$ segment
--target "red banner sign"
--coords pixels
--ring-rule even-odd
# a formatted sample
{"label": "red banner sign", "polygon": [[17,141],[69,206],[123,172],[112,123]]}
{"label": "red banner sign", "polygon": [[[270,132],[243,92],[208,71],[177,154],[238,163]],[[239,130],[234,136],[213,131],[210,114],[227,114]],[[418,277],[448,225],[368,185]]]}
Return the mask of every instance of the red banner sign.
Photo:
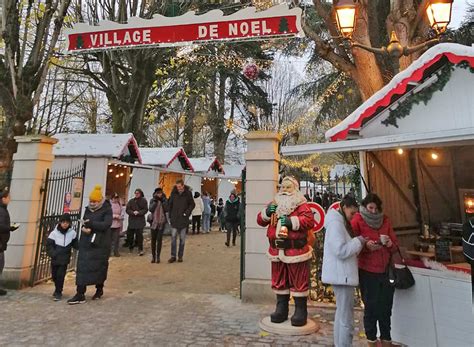
{"label": "red banner sign", "polygon": [[178,17],[166,17],[157,15],[153,19],[131,18],[126,25],[108,21],[104,21],[95,26],[90,26],[83,23],[76,24],[73,29],[66,31],[67,41],[67,49],[69,53],[103,50],[113,48],[144,48],[148,46],[156,46],[161,47],[185,45],[192,43],[269,38],[273,37],[304,36],[301,25],[301,8],[289,9],[286,4],[276,6],[264,11],[258,12],[252,7],[246,8],[230,15],[224,16],[222,11],[214,10],[202,15],[196,15],[192,11]]}

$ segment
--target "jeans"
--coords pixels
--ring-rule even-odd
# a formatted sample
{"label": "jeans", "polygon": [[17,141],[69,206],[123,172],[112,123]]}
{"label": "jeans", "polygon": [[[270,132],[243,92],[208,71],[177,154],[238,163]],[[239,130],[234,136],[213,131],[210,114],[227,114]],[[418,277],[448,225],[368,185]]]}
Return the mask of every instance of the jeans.
{"label": "jeans", "polygon": [[120,233],[121,229],[119,228],[111,228],[112,240],[112,250],[114,255],[117,256],[119,253],[119,247]]}
{"label": "jeans", "polygon": [[192,232],[194,235],[197,227],[197,233],[200,233],[201,221],[201,215],[195,215],[197,216],[192,216]]}
{"label": "jeans", "polygon": [[151,229],[151,244],[152,258],[155,260],[160,260],[161,251],[162,247],[162,240],[163,236],[164,228],[158,229]]}
{"label": "jeans", "polygon": [[179,243],[178,258],[182,258],[184,253],[185,242],[186,238],[186,232],[187,228],[183,228],[179,229],[171,227],[171,232],[171,256],[172,258],[176,258],[177,236],[179,234],[180,241]]}
{"label": "jeans", "polygon": [[362,270],[359,270],[359,280],[362,299],[364,303],[364,326],[367,339],[373,341],[377,340],[377,324],[378,322],[380,333],[380,337],[382,340],[391,341],[391,316],[393,303],[393,299],[395,288],[389,285],[388,276],[386,273],[373,273]]}
{"label": "jeans", "polygon": [[130,250],[132,250],[136,245],[139,251],[143,251],[143,229],[130,229],[130,227],[127,231],[127,243]]}
{"label": "jeans", "polygon": [[203,216],[203,233],[209,233],[210,231],[210,223],[211,215],[209,214],[204,213]]}
{"label": "jeans", "polygon": [[354,299],[355,287],[340,285],[332,285],[336,298],[336,312],[334,322],[334,345],[337,347],[348,347],[352,346],[354,326],[353,314],[354,306]]}
{"label": "jeans", "polygon": [[55,285],[55,292],[58,293],[62,293],[64,284],[64,280],[66,275],[67,269],[67,265],[52,265],[52,278]]}
{"label": "jeans", "polygon": [[227,238],[227,244],[229,244],[231,235],[232,232],[232,235],[233,245],[235,245],[236,241],[237,234],[238,230],[239,223],[237,222],[228,222],[227,224],[226,222]]}

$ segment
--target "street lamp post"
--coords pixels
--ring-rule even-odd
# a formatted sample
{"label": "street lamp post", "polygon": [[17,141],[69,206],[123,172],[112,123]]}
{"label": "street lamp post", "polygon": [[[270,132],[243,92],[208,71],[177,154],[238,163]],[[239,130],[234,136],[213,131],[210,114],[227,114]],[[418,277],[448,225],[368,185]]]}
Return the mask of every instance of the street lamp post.
{"label": "street lamp post", "polygon": [[439,34],[444,33],[451,19],[452,6],[453,0],[429,0],[426,9],[427,16],[431,26],[438,35],[437,37],[415,46],[410,47],[406,46],[402,46],[394,30],[391,33],[389,45],[385,47],[377,48],[361,44],[352,40],[352,35],[354,31],[355,27],[357,12],[357,0],[339,0],[334,2],[334,7],[336,14],[336,20],[338,28],[343,38],[349,40],[352,46],[366,50],[370,52],[388,57],[392,60],[395,73],[399,73],[400,67],[399,60],[402,56],[406,56],[439,42]]}

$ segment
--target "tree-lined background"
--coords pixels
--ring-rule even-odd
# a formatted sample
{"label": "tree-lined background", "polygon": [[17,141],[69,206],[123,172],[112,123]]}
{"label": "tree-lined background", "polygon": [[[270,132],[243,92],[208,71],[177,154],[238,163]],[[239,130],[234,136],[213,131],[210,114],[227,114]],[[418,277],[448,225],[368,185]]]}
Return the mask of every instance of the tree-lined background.
{"label": "tree-lined background", "polygon": [[[191,10],[201,13],[220,8],[226,15],[253,4],[261,10],[283,1],[241,1],[75,0],[0,0],[1,16],[0,61],[0,181],[11,169],[11,158],[16,149],[14,137],[27,134],[53,134],[61,132],[104,133],[133,133],[141,146],[183,146],[189,156],[216,155],[220,160],[230,163],[240,162],[245,148],[244,134],[249,130],[268,129],[281,132],[284,144],[299,144],[324,141],[324,132],[346,116],[392,78],[394,69],[389,62],[361,49],[351,47],[338,35],[331,1],[284,1],[291,5],[303,7],[306,38],[248,42],[222,43],[176,48],[117,50],[68,56],[63,54],[64,44],[63,29],[79,22],[95,24],[104,19],[125,23],[133,15],[148,19],[155,14],[177,16]],[[403,45],[415,45],[433,36],[422,11],[427,0],[359,0],[358,20],[354,37],[359,42],[377,47],[388,44],[390,31],[395,31]],[[472,23],[474,14],[471,6],[462,25],[447,35],[454,41],[470,45],[473,41]],[[353,162],[353,155],[342,158],[317,158],[306,166],[323,166],[335,161]],[[250,66],[258,66],[257,78],[250,78],[243,71]],[[417,55],[400,59],[401,70],[409,65]]]}

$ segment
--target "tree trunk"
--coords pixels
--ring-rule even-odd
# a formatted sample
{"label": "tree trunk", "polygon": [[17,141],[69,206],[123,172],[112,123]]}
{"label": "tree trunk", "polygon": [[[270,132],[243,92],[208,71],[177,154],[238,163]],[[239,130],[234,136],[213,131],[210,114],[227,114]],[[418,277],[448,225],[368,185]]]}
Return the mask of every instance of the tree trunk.
{"label": "tree trunk", "polygon": [[[214,148],[214,154],[220,162],[224,162],[225,156],[225,152],[229,131],[225,131],[225,113],[226,83],[228,76],[220,72],[217,81],[217,73],[214,73],[214,77],[210,79],[210,104],[209,125],[211,129]],[[216,100],[216,84],[219,84],[219,91],[218,100]]]}
{"label": "tree trunk", "polygon": [[[354,61],[356,68],[352,73],[352,77],[359,88],[361,96],[364,101],[368,99],[372,95],[383,87],[385,83],[383,79],[381,71],[374,54],[359,48],[353,48],[352,50]],[[369,46],[371,45],[369,31],[368,4],[363,5],[365,6],[359,6],[356,28],[354,35],[354,40],[360,43]]]}
{"label": "tree trunk", "polygon": [[183,147],[188,156],[193,156],[194,145],[194,123],[197,101],[197,95],[191,94],[187,101],[185,117],[185,123],[183,137],[183,143],[184,141]]}
{"label": "tree trunk", "polygon": [[[2,146],[0,146],[0,186],[9,185],[9,180],[13,167],[13,163],[12,159],[17,148],[17,144],[14,138],[16,136],[24,135],[26,130],[24,119],[31,119],[33,112],[33,106],[30,101],[25,101],[20,108],[16,105],[8,107],[4,107],[7,105],[0,105],[4,108],[5,114],[5,124],[2,135]],[[17,95],[17,99],[26,99],[22,95]],[[7,112],[6,110],[14,111],[12,112]]]}

